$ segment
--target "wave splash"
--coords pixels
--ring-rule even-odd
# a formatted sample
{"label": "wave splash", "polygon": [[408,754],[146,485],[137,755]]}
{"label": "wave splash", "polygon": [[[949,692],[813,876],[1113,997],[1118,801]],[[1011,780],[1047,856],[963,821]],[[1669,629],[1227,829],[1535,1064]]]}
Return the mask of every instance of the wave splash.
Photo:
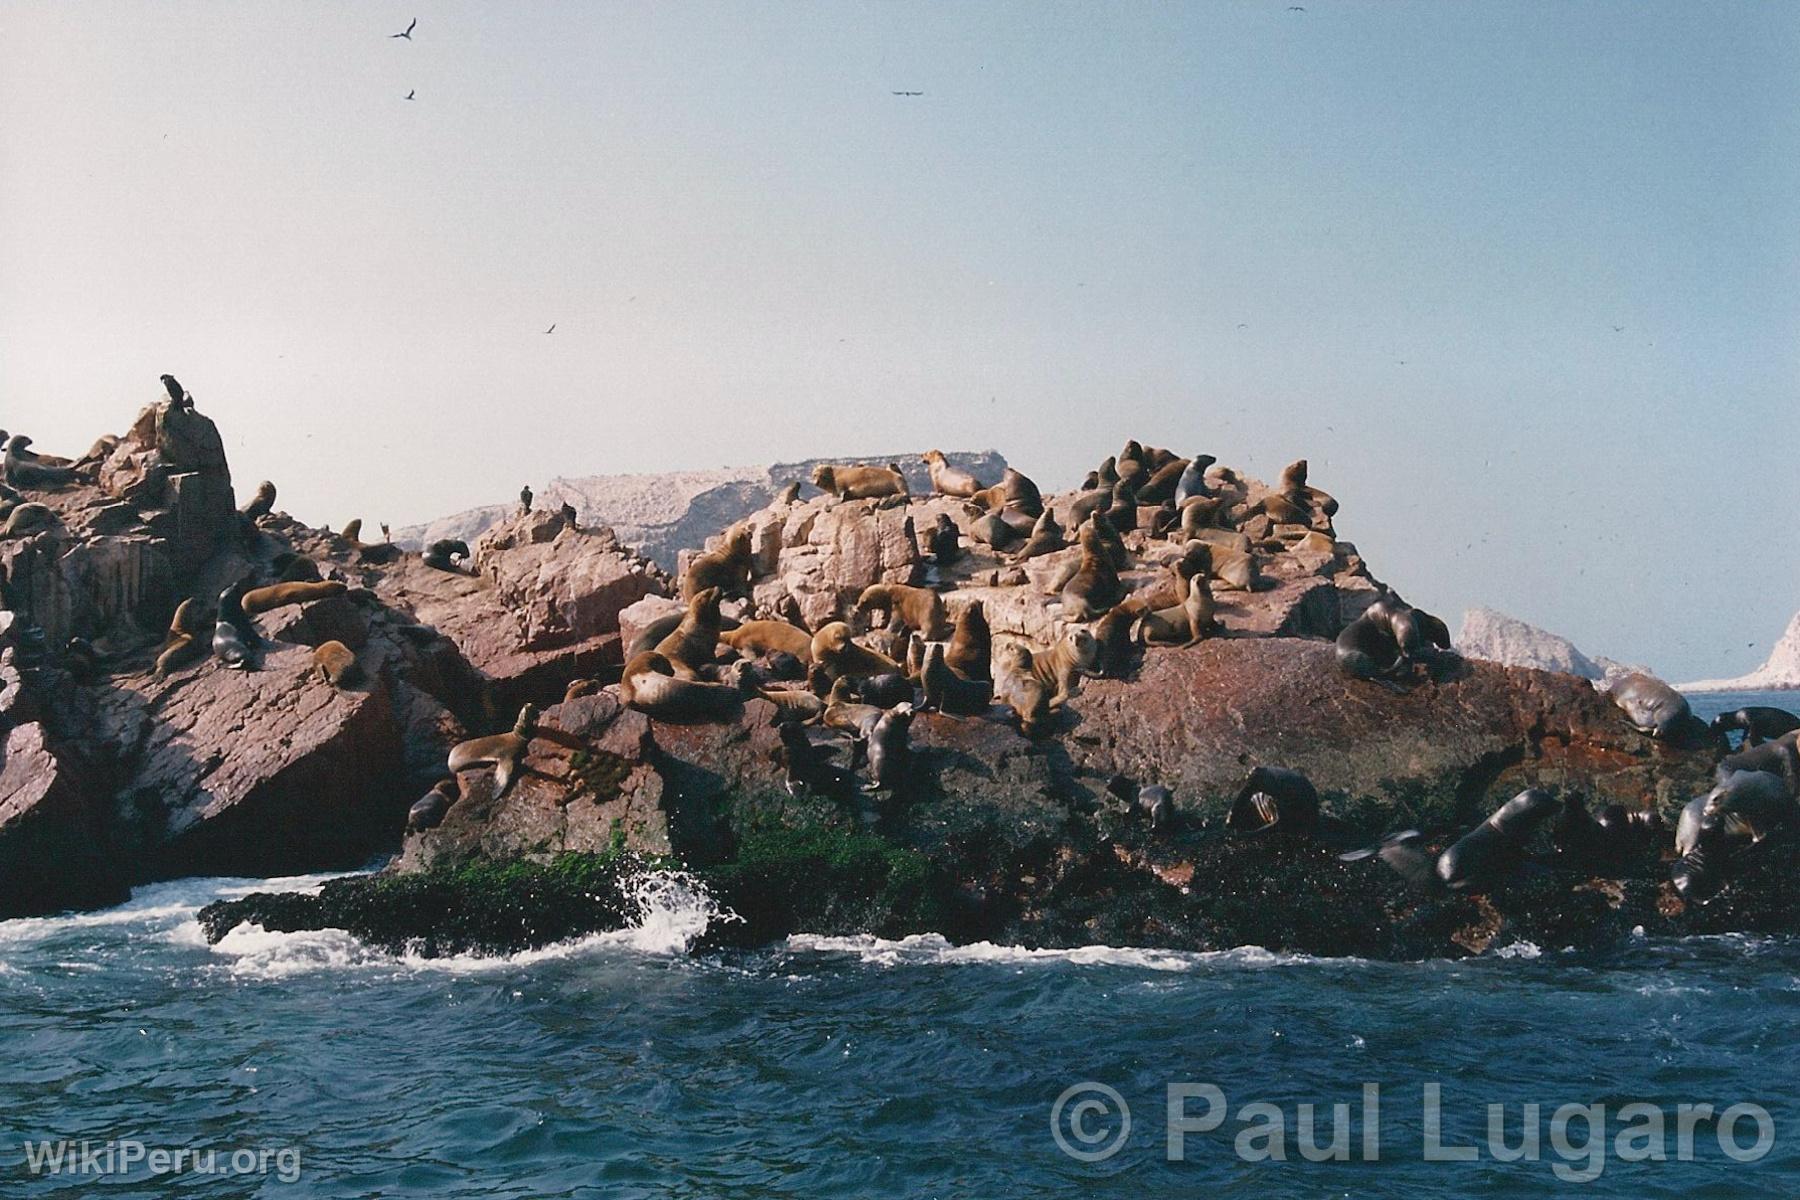
{"label": "wave splash", "polygon": [[1254,945],[1219,951],[1180,951],[1094,945],[1065,949],[1036,949],[985,942],[955,945],[939,934],[913,935],[894,940],[871,935],[831,936],[796,934],[787,938],[783,948],[790,953],[856,955],[862,963],[886,967],[926,965],[1021,965],[1061,963],[1088,966],[1113,966],[1165,972],[1191,971],[1210,965],[1232,965],[1254,967],[1361,961],[1356,959],[1328,959],[1300,953],[1273,952]]}

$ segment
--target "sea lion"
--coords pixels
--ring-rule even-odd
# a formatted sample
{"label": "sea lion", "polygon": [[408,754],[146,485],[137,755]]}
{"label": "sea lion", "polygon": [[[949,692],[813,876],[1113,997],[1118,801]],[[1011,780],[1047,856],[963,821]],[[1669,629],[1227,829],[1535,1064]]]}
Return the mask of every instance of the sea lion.
{"label": "sea lion", "polygon": [[1049,692],[1048,708],[1053,711],[1064,706],[1073,693],[1076,680],[1081,676],[1097,676],[1099,672],[1100,648],[1098,641],[1089,629],[1071,626],[1053,646],[1046,648],[1026,646],[1031,671]]}
{"label": "sea lion", "polygon": [[1226,819],[1227,828],[1239,834],[1258,835],[1274,832],[1305,838],[1315,834],[1319,821],[1319,796],[1313,784],[1300,772],[1284,768],[1262,766],[1254,769],[1240,787]]}
{"label": "sea lion", "polygon": [[345,583],[335,580],[314,582],[288,582],[256,588],[245,592],[242,598],[242,608],[248,614],[257,615],[287,606],[340,596],[348,590]]}
{"label": "sea lion", "polygon": [[1740,730],[1745,734],[1741,748],[1751,748],[1800,728],[1800,717],[1784,709],[1768,706],[1748,706],[1716,716],[1711,723],[1711,730],[1723,740],[1730,732]]}
{"label": "sea lion", "polygon": [[1103,510],[1106,516],[1118,531],[1136,530],[1138,524],[1138,494],[1134,482],[1128,479],[1122,479],[1114,487],[1110,505]]}
{"label": "sea lion", "polygon": [[434,828],[441,824],[449,809],[458,798],[458,787],[454,777],[440,781],[408,810],[405,831],[409,834],[423,832]]}
{"label": "sea lion", "polygon": [[355,518],[348,522],[339,533],[339,537],[353,544],[360,545],[360,534],[363,522],[361,518]]}
{"label": "sea lion", "polygon": [[1199,498],[1208,499],[1214,498],[1213,493],[1206,481],[1206,471],[1217,461],[1214,456],[1201,454],[1188,461],[1181,472],[1171,497],[1178,508],[1182,508],[1191,499]]}
{"label": "sea lion", "polygon": [[1159,784],[1146,786],[1139,789],[1136,801],[1136,810],[1148,819],[1153,832],[1160,832],[1172,826],[1175,813],[1171,791],[1168,787]]}
{"label": "sea lion", "polygon": [[460,573],[457,559],[468,559],[470,555],[469,547],[465,541],[458,539],[441,539],[431,543],[426,549],[423,556],[423,564],[427,567],[445,572]]}
{"label": "sea lion", "polygon": [[1044,507],[1040,490],[1032,479],[1012,467],[1007,467],[1004,471],[1000,486],[1003,494],[1003,507],[1012,509],[1034,519],[1042,514]]}
{"label": "sea lion", "polygon": [[1116,571],[1126,570],[1129,564],[1129,556],[1118,527],[1114,522],[1112,511],[1094,513],[1086,523],[1086,528],[1091,529],[1103,548],[1107,559]]}
{"label": "sea lion", "polygon": [[55,521],[54,511],[46,505],[34,501],[15,504],[7,513],[4,524],[0,524],[0,538],[11,538],[35,532],[50,527]]}
{"label": "sea lion", "polygon": [[1116,467],[1116,459],[1111,455],[1102,461],[1097,471],[1097,484],[1101,487],[1110,491],[1113,484],[1117,483],[1120,477]]}
{"label": "sea lion", "polygon": [[745,596],[749,594],[752,578],[752,537],[748,527],[739,527],[728,532],[719,549],[695,556],[681,580],[680,599],[689,600],[698,592],[710,588],[717,588],[722,595]]}
{"label": "sea lion", "polygon": [[822,717],[825,707],[825,701],[813,692],[798,688],[759,687],[756,693],[776,707],[771,723],[778,724],[815,721]]}
{"label": "sea lion", "polygon": [[1634,728],[1661,740],[1676,740],[1699,720],[1692,715],[1687,699],[1663,681],[1642,673],[1632,673],[1617,683],[1610,692],[1613,702],[1623,711]]}
{"label": "sea lion", "polygon": [[685,617],[687,611],[683,609],[668,613],[656,619],[639,631],[624,651],[623,657],[628,661],[642,653],[656,649],[657,645],[675,629]]}
{"label": "sea lion", "polygon": [[806,791],[822,794],[828,793],[836,782],[837,771],[831,764],[832,752],[828,749],[814,745],[803,726],[796,723],[782,723],[778,730],[781,746],[780,760],[784,768],[784,786],[790,795],[797,796]]}
{"label": "sea lion", "polygon": [[1295,461],[1287,466],[1282,473],[1279,490],[1290,499],[1322,514],[1327,518],[1335,516],[1339,509],[1338,501],[1326,492],[1308,484],[1308,461],[1304,458]]}
{"label": "sea lion", "polygon": [[1012,707],[1019,718],[1021,731],[1025,736],[1034,738],[1047,731],[1050,715],[1050,691],[1034,674],[1029,649],[1019,642],[1008,642],[996,647],[993,656],[994,697]]}
{"label": "sea lion", "polygon": [[178,605],[171,619],[167,634],[155,661],[153,676],[159,680],[166,678],[169,672],[179,667],[185,660],[196,656],[202,647],[196,636],[202,623],[194,599],[190,597],[182,600]]}
{"label": "sea lion", "polygon": [[863,701],[884,708],[890,708],[901,703],[911,703],[915,696],[915,690],[912,681],[903,674],[891,673],[864,677],[856,681],[855,690]]}
{"label": "sea lion", "polygon": [[952,715],[976,715],[986,712],[992,701],[992,684],[986,681],[966,679],[957,675],[947,664],[945,646],[933,642],[926,648],[923,665],[920,671],[920,684],[924,694],[924,708]]}
{"label": "sea lion", "polygon": [[800,481],[794,480],[785,485],[772,503],[782,507],[788,507],[798,502],[801,489]]}
{"label": "sea lion", "polygon": [[1114,484],[1092,491],[1079,493],[1069,501],[1064,518],[1064,523],[1068,528],[1079,529],[1092,514],[1108,510],[1112,506],[1117,480]]}
{"label": "sea lion", "polygon": [[1723,887],[1738,856],[1793,819],[1797,809],[1788,782],[1764,771],[1742,770],[1731,772],[1705,796],[1690,802],[1683,810],[1676,837],[1677,860],[1671,869],[1671,881],[1682,898],[1703,904]]}
{"label": "sea lion", "polygon": [[732,672],[739,678],[739,683],[712,683],[677,677],[678,667],[662,653],[651,651],[635,656],[623,669],[619,694],[626,705],[655,719],[677,724],[716,722],[731,723],[739,719],[745,694],[741,664],[733,664]]}
{"label": "sea lion", "polygon": [[961,550],[959,542],[960,532],[954,521],[947,514],[939,513],[935,523],[925,534],[925,552],[939,568],[948,566],[961,556]]}
{"label": "sea lion", "polygon": [[211,646],[213,653],[227,668],[245,670],[253,667],[251,650],[260,641],[253,624],[242,608],[242,599],[248,589],[246,580],[239,580],[222,591],[219,598]]}
{"label": "sea lion", "polygon": [[579,677],[570,680],[566,686],[563,698],[564,702],[594,695],[599,691],[600,685],[594,678]]}
{"label": "sea lion", "polygon": [[1176,458],[1160,467],[1156,467],[1138,490],[1137,498],[1142,504],[1159,505],[1173,498],[1182,476],[1189,464],[1188,460]]}
{"label": "sea lion", "polygon": [[981,601],[971,601],[957,616],[951,636],[945,650],[945,662],[950,669],[963,679],[986,681],[990,679],[991,633]]}
{"label": "sea lion", "polygon": [[719,641],[741,652],[756,654],[785,653],[791,655],[803,664],[812,662],[812,634],[785,621],[771,620],[753,620],[742,623],[736,630],[721,631]]}
{"label": "sea lion", "polygon": [[861,646],[853,640],[850,626],[843,621],[829,622],[814,634],[811,646],[812,657],[833,679],[900,672],[900,664],[891,658]]}
{"label": "sea lion", "polygon": [[276,487],[271,481],[265,480],[259,483],[252,498],[240,510],[240,515],[252,523],[271,513],[276,499]]}
{"label": "sea lion", "polygon": [[879,706],[858,700],[849,678],[840,678],[832,687],[822,715],[822,723],[827,727],[847,733],[857,739],[866,739],[886,711]]}
{"label": "sea lion", "polygon": [[970,514],[974,517],[969,526],[968,535],[973,542],[989,546],[997,552],[1006,552],[1025,538],[1019,530],[1001,516],[993,513],[984,513],[979,515]]}
{"label": "sea lion", "polygon": [[1179,540],[1188,540],[1203,537],[1206,531],[1214,529],[1218,526],[1219,518],[1227,511],[1229,503],[1225,498],[1217,496],[1194,496],[1180,503],[1177,531],[1171,536]]}
{"label": "sea lion", "polygon": [[24,435],[15,435],[7,441],[3,463],[6,480],[15,486],[44,489],[61,487],[74,480],[76,473],[72,467],[56,465],[30,451],[31,438]]}
{"label": "sea lion", "polygon": [[1373,681],[1396,691],[1400,687],[1393,679],[1394,674],[1406,667],[1398,645],[1394,639],[1390,623],[1382,614],[1365,612],[1340,631],[1335,643],[1336,665],[1340,673],[1349,678]]}
{"label": "sea lion", "polygon": [[[788,681],[800,681],[805,679],[808,671],[808,664],[795,654],[784,650],[773,650],[762,654],[761,659],[765,672],[770,679]],[[807,651],[810,653],[810,642]]]}
{"label": "sea lion", "polygon": [[719,605],[722,593],[718,587],[708,587],[689,597],[686,611],[674,629],[654,647],[655,652],[669,661],[676,676],[683,679],[694,679],[702,668],[713,662],[721,636]]}
{"label": "sea lion", "polygon": [[1525,841],[1541,822],[1561,807],[1561,803],[1547,791],[1533,788],[1522,791],[1501,806],[1482,823],[1454,843],[1439,856],[1434,870],[1443,886],[1453,891],[1484,890],[1504,880],[1521,863]]}
{"label": "sea lion", "polygon": [[289,551],[282,551],[271,560],[271,569],[275,572],[277,582],[317,582],[321,577],[317,563],[304,555]]}
{"label": "sea lion", "polygon": [[961,498],[971,497],[983,489],[984,485],[969,471],[950,466],[941,451],[932,448],[920,457],[927,466],[934,491],[938,494]]}
{"label": "sea lion", "polygon": [[1579,867],[1595,867],[1611,859],[1614,846],[1614,836],[1589,812],[1584,798],[1576,793],[1562,797],[1562,807],[1551,827],[1551,842],[1558,855],[1566,857]]}
{"label": "sea lion", "polygon": [[1187,596],[1180,604],[1146,613],[1137,624],[1137,640],[1145,645],[1172,645],[1185,648],[1196,644],[1216,629],[1216,606],[1207,577],[1203,574],[1196,574],[1184,580]]}
{"label": "sea lion", "polygon": [[72,636],[66,640],[62,653],[62,667],[78,685],[87,685],[98,681],[104,673],[104,661],[93,645],[86,639],[78,636]]}
{"label": "sea lion", "polygon": [[1108,678],[1123,678],[1130,670],[1133,644],[1132,633],[1138,619],[1148,612],[1148,603],[1140,598],[1132,596],[1111,609],[1094,624],[1093,629],[1099,648],[1099,667],[1101,675]]}
{"label": "sea lion", "polygon": [[841,500],[851,500],[907,496],[908,492],[904,475],[894,468],[821,464],[814,469],[812,482],[822,490],[834,494]]}
{"label": "sea lion", "polygon": [[321,678],[335,687],[344,688],[353,686],[361,680],[362,672],[354,653],[341,641],[327,640],[314,649],[312,657],[313,666],[319,671]]}
{"label": "sea lion", "polygon": [[1094,525],[1090,523],[1082,528],[1080,535],[1081,557],[1075,574],[1061,590],[1064,617],[1069,620],[1082,621],[1096,619],[1124,597],[1117,572]]}
{"label": "sea lion", "polygon": [[490,765],[494,767],[495,798],[503,796],[509,788],[531,739],[536,731],[538,711],[536,706],[528,703],[522,707],[510,732],[466,740],[453,747],[448,756],[447,768],[453,775],[470,768]]}
{"label": "sea lion", "polygon": [[193,398],[179,382],[176,378],[169,374],[162,374],[159,378],[168,395],[170,406],[177,409],[193,408]]}
{"label": "sea lion", "polygon": [[1791,793],[1800,793],[1800,731],[1792,731],[1755,746],[1743,749],[1722,757],[1715,770],[1715,780],[1722,781],[1735,771],[1762,771],[1778,776],[1787,782]]}
{"label": "sea lion", "polygon": [[892,583],[876,583],[868,586],[860,594],[853,612],[856,617],[863,618],[877,610],[887,612],[890,623],[896,619],[909,629],[917,631],[928,640],[940,640],[949,634],[943,597],[932,589]]}
{"label": "sea lion", "polygon": [[1067,544],[1063,528],[1057,523],[1053,510],[1046,508],[1035,521],[1025,544],[1009,561],[1013,563],[1021,563],[1032,558],[1064,549]]}
{"label": "sea lion", "polygon": [[862,789],[866,792],[897,790],[904,781],[911,759],[909,732],[915,710],[910,702],[902,702],[887,710],[868,734],[866,751],[870,780]]}

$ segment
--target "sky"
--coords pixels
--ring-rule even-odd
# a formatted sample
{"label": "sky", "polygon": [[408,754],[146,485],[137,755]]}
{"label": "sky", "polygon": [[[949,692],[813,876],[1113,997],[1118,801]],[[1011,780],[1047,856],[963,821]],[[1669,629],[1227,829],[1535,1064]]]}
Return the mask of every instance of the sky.
{"label": "sky", "polygon": [[1047,488],[1067,487],[1130,436],[1271,477],[1296,457],[1342,502],[1337,531],[1411,601],[1448,617],[1485,604],[1677,679],[1735,674],[1757,665],[1800,602],[1795,439],[1800,370],[1800,4],[1183,3],[93,4],[10,1],[0,23],[0,424],[62,454],[124,429],[171,371],[221,426],[240,493],[272,478],[284,509],[313,524],[406,524],[506,498],[549,477],[739,465],[813,456],[995,447]]}

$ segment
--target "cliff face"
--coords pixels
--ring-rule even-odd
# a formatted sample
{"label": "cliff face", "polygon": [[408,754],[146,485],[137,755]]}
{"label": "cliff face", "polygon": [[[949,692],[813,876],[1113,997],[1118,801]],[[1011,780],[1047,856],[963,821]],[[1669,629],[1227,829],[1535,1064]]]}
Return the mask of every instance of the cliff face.
{"label": "cliff face", "polygon": [[1732,679],[1704,680],[1680,685],[1685,690],[1708,691],[1738,691],[1800,689],[1800,613],[1796,613],[1764,663],[1760,667],[1746,675]]}
{"label": "cliff face", "polygon": [[1465,611],[1456,644],[1460,652],[1467,656],[1512,666],[1571,674],[1608,686],[1618,679],[1635,671],[1650,673],[1647,668],[1628,666],[1604,657],[1586,655],[1569,640],[1492,609],[1476,608]]}

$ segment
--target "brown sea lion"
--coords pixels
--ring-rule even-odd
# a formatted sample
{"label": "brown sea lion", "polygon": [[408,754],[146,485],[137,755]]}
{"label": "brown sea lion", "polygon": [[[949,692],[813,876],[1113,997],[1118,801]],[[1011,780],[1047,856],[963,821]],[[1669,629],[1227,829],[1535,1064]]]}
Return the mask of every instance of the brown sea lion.
{"label": "brown sea lion", "polygon": [[991,634],[981,601],[972,601],[962,609],[955,620],[952,634],[946,647],[945,660],[950,669],[965,680],[990,680]]}
{"label": "brown sea lion", "polygon": [[859,701],[849,678],[841,678],[833,685],[822,715],[822,722],[826,727],[840,730],[860,739],[867,737],[884,714],[884,710],[878,706]]}
{"label": "brown sea lion", "polygon": [[682,679],[695,679],[700,670],[714,661],[722,632],[719,608],[721,593],[717,587],[708,587],[689,597],[686,612],[673,630],[654,647],[655,652],[669,661],[675,674]]}
{"label": "brown sea lion", "polygon": [[1214,630],[1216,607],[1207,577],[1197,573],[1185,582],[1187,594],[1180,604],[1144,614],[1137,627],[1137,637],[1144,645],[1171,645],[1186,647],[1196,644]]}
{"label": "brown sea lion", "polygon": [[924,535],[924,551],[938,567],[945,567],[961,556],[960,532],[953,519],[940,512],[935,523]]}
{"label": "brown sea lion", "polygon": [[186,661],[197,657],[206,648],[198,635],[207,622],[194,599],[190,597],[182,600],[173,614],[167,634],[156,659],[153,674],[156,679],[163,679]]}
{"label": "brown sea lion", "polygon": [[968,535],[971,541],[988,546],[998,552],[1003,552],[1022,541],[1025,535],[998,513],[971,512],[972,519],[968,528]]}
{"label": "brown sea lion", "polygon": [[892,583],[876,583],[864,588],[854,608],[854,616],[864,617],[877,610],[886,611],[890,622],[896,618],[909,629],[917,631],[928,640],[939,640],[948,636],[949,630],[942,596],[932,589]]}
{"label": "brown sea lion", "polygon": [[904,475],[894,468],[822,464],[815,468],[813,479],[814,485],[845,500],[865,499],[908,495],[908,491]]}
{"label": "brown sea lion", "polygon": [[863,791],[896,790],[904,781],[911,762],[909,730],[915,712],[911,702],[901,702],[885,711],[866,737],[866,745],[869,779]]}
{"label": "brown sea lion", "polygon": [[315,582],[286,582],[248,590],[243,597],[244,612],[253,615],[265,613],[289,605],[300,604],[343,595],[347,590],[347,585],[340,581],[331,580]]}
{"label": "brown sea lion", "polygon": [[1098,676],[1100,666],[1100,645],[1094,634],[1086,628],[1072,627],[1050,648],[1028,647],[1030,670],[1049,691],[1048,707],[1052,710],[1060,709],[1073,694],[1076,679],[1082,676]]}
{"label": "brown sea lion", "polygon": [[776,713],[772,719],[774,723],[816,721],[822,716],[826,702],[812,691],[791,687],[760,687],[756,693],[776,707]]}
{"label": "brown sea lion", "polygon": [[1069,620],[1082,621],[1095,619],[1124,598],[1118,575],[1101,537],[1091,523],[1083,528],[1080,536],[1081,558],[1076,573],[1061,590],[1064,617]]}
{"label": "brown sea lion", "polygon": [[971,497],[983,489],[984,485],[969,471],[950,466],[941,451],[932,448],[921,456],[923,462],[927,465],[934,491],[938,494],[961,498]]}
{"label": "brown sea lion", "polygon": [[7,513],[4,524],[0,526],[0,538],[9,538],[23,535],[47,528],[55,521],[54,511],[43,503],[25,502],[14,505]]}
{"label": "brown sea lion", "polygon": [[814,634],[811,647],[813,659],[833,679],[901,672],[900,664],[893,659],[863,646],[853,641],[850,625],[838,620],[827,624]]}
{"label": "brown sea lion", "polygon": [[723,595],[748,596],[752,578],[752,540],[749,528],[739,527],[728,533],[719,549],[695,556],[681,580],[680,599],[687,600],[706,588],[718,588]]}
{"label": "brown sea lion", "polygon": [[1112,608],[1094,624],[1093,629],[1099,649],[1099,670],[1102,676],[1110,678],[1123,678],[1130,670],[1132,650],[1132,631],[1138,619],[1150,610],[1148,601],[1134,595]]}
{"label": "brown sea lion", "polygon": [[920,685],[924,694],[924,707],[954,715],[976,715],[986,711],[992,700],[992,684],[984,680],[965,679],[957,675],[946,662],[945,647],[934,642],[927,647],[920,673]]}
{"label": "brown sea lion", "polygon": [[521,708],[514,726],[510,732],[467,740],[456,745],[449,753],[446,766],[452,774],[478,766],[493,765],[496,797],[504,795],[516,773],[526,749],[536,729],[538,709],[533,705],[527,704]]}
{"label": "brown sea lion", "polygon": [[565,702],[597,694],[600,686],[597,681],[591,678],[577,678],[569,681],[565,688],[564,698]]}
{"label": "brown sea lion", "polygon": [[253,496],[240,510],[242,516],[253,522],[271,513],[276,499],[276,487],[271,481],[265,480],[259,483]]}
{"label": "brown sea lion", "polygon": [[1004,472],[1000,486],[1003,493],[1003,507],[1014,509],[1034,519],[1045,510],[1039,488],[1029,477],[1009,466]]}
{"label": "brown sea lion", "polygon": [[783,652],[793,655],[803,663],[812,662],[812,633],[784,621],[768,620],[753,620],[742,623],[736,630],[721,631],[719,641],[741,652],[756,654]]}
{"label": "brown sea lion", "polygon": [[1012,707],[1019,718],[1021,731],[1028,737],[1035,737],[1046,731],[1050,715],[1050,690],[1033,672],[1030,651],[1020,642],[1008,642],[996,647],[994,654],[994,697]]}
{"label": "brown sea lion", "polygon": [[1092,491],[1079,493],[1069,501],[1065,511],[1064,523],[1067,528],[1079,529],[1094,512],[1104,512],[1112,506],[1117,479],[1113,483]]}
{"label": "brown sea lion", "polygon": [[341,641],[327,640],[314,649],[312,656],[313,666],[319,671],[321,678],[335,687],[341,688],[353,686],[361,680],[362,672],[354,653]]}
{"label": "brown sea lion", "polygon": [[1045,509],[1035,521],[1030,535],[1025,544],[1009,561],[1017,563],[1066,548],[1067,543],[1064,531],[1056,521],[1053,510]]}
{"label": "brown sea lion", "polygon": [[1159,505],[1173,498],[1183,473],[1189,464],[1188,459],[1172,459],[1164,465],[1156,469],[1138,490],[1137,497],[1141,503]]}
{"label": "brown sea lion", "polygon": [[620,696],[626,705],[655,719],[675,724],[696,723],[730,723],[740,718],[745,691],[741,664],[732,664],[737,683],[711,683],[676,677],[677,666],[661,653],[650,651],[638,655],[627,664],[621,675]]}
{"label": "brown sea lion", "polygon": [[350,521],[344,526],[339,535],[342,539],[355,544],[360,544],[360,533],[362,525],[362,518],[357,518]]}
{"label": "brown sea lion", "polygon": [[427,831],[441,824],[449,809],[460,796],[455,778],[440,780],[428,793],[409,808],[406,823],[406,833],[410,834]]}

